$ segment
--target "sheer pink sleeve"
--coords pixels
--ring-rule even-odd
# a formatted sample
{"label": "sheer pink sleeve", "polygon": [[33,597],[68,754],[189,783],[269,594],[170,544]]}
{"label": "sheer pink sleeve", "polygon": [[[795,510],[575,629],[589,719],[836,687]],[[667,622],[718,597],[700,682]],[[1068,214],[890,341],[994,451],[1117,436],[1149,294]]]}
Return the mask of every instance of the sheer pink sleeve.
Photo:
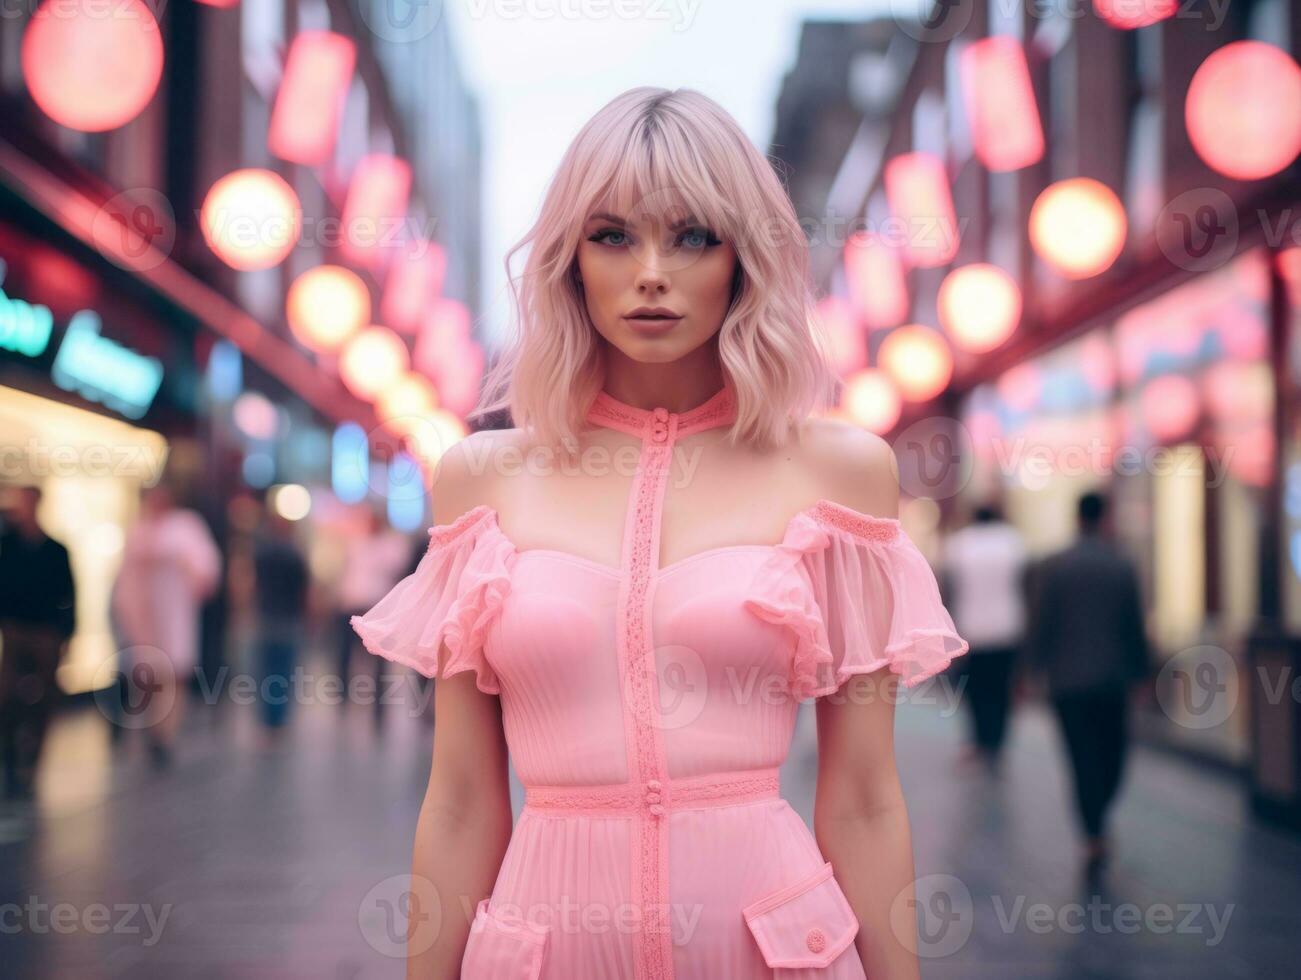
{"label": "sheer pink sleeve", "polygon": [[796,638],[790,671],[790,691],[801,700],[834,692],[853,674],[867,673],[889,666],[909,688],[941,671],[968,649],[942,602],[934,571],[895,519],[869,516],[825,498],[793,518],[774,558],[762,567],[746,606],[760,618],[789,628]]}
{"label": "sheer pink sleeve", "polygon": [[432,526],[428,531],[430,544],[415,569],[363,614],[351,617],[351,624],[369,652],[411,667],[428,677],[437,676],[439,646],[445,643],[449,652],[442,677],[473,669],[477,688],[487,694],[500,694],[498,679],[484,653],[485,636],[510,589],[508,558],[511,552],[509,541],[497,529],[494,511],[482,504],[448,524]]}

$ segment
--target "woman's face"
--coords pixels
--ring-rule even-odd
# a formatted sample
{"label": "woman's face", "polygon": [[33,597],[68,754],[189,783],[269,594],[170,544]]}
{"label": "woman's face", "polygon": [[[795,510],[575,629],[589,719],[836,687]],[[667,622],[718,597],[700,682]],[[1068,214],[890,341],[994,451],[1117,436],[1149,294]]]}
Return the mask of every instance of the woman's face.
{"label": "woman's face", "polygon": [[[683,357],[709,340],[720,328],[729,307],[737,258],[734,246],[691,215],[633,213],[622,215],[599,211],[587,217],[578,249],[578,267],[588,313],[595,328],[609,343],[634,361],[668,363]],[[643,312],[648,309],[658,309],[659,316]]]}

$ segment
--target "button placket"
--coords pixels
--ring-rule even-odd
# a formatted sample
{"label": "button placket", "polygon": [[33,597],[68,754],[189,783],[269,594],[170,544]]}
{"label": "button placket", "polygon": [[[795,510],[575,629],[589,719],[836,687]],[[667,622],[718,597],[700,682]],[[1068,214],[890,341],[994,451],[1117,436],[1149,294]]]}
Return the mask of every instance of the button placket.
{"label": "button placket", "polygon": [[663,804],[662,785],[660,780],[652,778],[645,783],[645,799],[648,804],[648,811],[656,817],[660,816],[666,811]]}

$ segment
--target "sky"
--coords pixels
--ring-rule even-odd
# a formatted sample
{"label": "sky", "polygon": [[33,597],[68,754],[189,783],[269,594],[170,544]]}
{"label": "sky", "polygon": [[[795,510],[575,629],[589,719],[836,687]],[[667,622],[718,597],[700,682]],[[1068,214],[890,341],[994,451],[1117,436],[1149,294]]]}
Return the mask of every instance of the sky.
{"label": "sky", "polygon": [[782,77],[794,62],[801,22],[806,19],[858,19],[915,8],[913,0],[531,0],[448,0],[445,9],[467,81],[479,98],[483,129],[483,250],[482,339],[492,348],[505,337],[511,313],[503,261],[506,250],[527,232],[538,211],[547,186],[570,140],[598,109],[622,91],[640,85],[697,88],[725,107],[762,151],[767,149]]}

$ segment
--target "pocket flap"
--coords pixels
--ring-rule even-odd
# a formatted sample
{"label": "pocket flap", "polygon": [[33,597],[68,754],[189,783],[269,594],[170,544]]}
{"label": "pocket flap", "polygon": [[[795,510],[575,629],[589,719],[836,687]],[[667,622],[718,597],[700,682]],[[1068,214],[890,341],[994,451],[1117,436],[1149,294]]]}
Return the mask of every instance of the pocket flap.
{"label": "pocket flap", "polygon": [[541,973],[549,932],[546,926],[513,917],[505,917],[490,909],[488,897],[478,903],[463,957],[461,969],[462,977],[489,980],[537,980]]}
{"label": "pocket flap", "polygon": [[793,969],[826,967],[851,944],[860,926],[848,901],[834,876],[831,863],[827,862],[812,875],[757,900],[743,909],[744,917],[768,967]]}

